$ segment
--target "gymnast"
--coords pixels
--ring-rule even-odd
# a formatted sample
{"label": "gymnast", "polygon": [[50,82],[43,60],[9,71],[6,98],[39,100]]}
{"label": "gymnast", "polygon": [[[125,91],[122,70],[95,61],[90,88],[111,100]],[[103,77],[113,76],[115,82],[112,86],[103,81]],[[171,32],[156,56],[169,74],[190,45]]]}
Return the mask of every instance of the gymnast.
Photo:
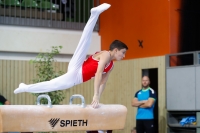
{"label": "gymnast", "polygon": [[23,92],[40,93],[50,92],[52,91],[68,89],[69,88],[87,81],[94,77],[94,93],[93,100],[91,104],[93,108],[98,108],[99,104],[100,97],[104,89],[110,73],[113,68],[113,60],[119,60],[123,59],[128,48],[124,43],[118,40],[115,40],[112,42],[108,51],[103,51],[97,52],[93,55],[90,56],[86,59],[87,52],[89,48],[91,42],[91,38],[93,31],[95,25],[98,19],[99,15],[110,7],[110,4],[105,3],[91,9],[91,14],[89,19],[84,29],[81,37],[77,47],[73,56],[69,63],[67,73],[64,74],[60,76],[49,81],[39,82],[41,83],[31,84],[27,85],[23,83],[20,83],[18,88],[14,90],[15,94]]}

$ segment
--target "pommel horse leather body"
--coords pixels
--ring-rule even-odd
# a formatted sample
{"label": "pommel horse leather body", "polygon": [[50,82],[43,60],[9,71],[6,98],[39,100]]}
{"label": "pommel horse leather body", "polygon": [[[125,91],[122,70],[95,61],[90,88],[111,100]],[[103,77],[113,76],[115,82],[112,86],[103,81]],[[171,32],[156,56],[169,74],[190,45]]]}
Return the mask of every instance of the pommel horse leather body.
{"label": "pommel horse leather body", "polygon": [[33,132],[66,131],[89,130],[110,130],[123,129],[125,125],[127,110],[126,106],[120,105],[100,105],[100,108],[96,109],[93,108],[89,105],[82,107],[79,105],[71,104],[73,105],[54,105],[49,107],[42,105],[8,105],[0,106],[0,132]]}

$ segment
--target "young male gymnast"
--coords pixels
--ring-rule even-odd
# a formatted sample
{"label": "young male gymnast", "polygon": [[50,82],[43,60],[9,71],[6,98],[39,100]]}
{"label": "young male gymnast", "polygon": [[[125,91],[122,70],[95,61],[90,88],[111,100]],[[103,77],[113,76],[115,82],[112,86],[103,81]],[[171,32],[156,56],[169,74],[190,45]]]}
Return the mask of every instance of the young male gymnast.
{"label": "young male gymnast", "polygon": [[23,92],[40,93],[50,92],[52,91],[68,89],[69,88],[87,81],[94,77],[94,93],[93,100],[91,104],[93,108],[97,108],[99,105],[99,100],[102,93],[104,89],[110,73],[113,67],[113,60],[119,60],[123,59],[128,48],[124,43],[118,40],[116,40],[111,43],[109,51],[103,51],[97,52],[93,55],[89,56],[87,60],[86,58],[87,52],[89,48],[91,42],[91,38],[93,31],[95,25],[98,19],[99,15],[110,7],[110,4],[105,3],[91,9],[91,14],[89,19],[84,29],[80,40],[73,56],[69,63],[67,73],[51,80],[34,84],[27,85],[23,83],[20,83],[18,88],[14,91],[15,94]]}

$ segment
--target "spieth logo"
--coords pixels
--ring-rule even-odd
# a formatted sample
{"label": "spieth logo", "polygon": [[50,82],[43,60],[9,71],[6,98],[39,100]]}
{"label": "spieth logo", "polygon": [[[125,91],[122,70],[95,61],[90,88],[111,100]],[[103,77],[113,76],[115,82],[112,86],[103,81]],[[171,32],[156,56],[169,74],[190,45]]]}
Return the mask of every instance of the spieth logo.
{"label": "spieth logo", "polygon": [[48,121],[52,128],[53,129],[59,121],[61,119],[59,118],[53,118]]}
{"label": "spieth logo", "polygon": [[61,119],[60,121],[60,118],[52,118],[48,121],[49,123],[52,128],[52,129],[56,126],[59,121],[60,123],[60,127],[71,127],[84,126],[88,126],[88,120],[63,120]]}

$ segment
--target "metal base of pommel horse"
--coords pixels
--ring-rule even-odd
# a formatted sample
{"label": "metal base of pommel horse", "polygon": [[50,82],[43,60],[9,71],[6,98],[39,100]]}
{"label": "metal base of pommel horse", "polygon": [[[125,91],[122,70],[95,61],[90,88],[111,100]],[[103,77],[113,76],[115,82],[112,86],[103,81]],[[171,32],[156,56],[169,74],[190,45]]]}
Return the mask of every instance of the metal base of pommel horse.
{"label": "metal base of pommel horse", "polygon": [[[90,105],[85,105],[85,101],[83,95],[73,95],[71,96],[69,105],[52,105],[50,97],[47,95],[40,95],[37,99],[37,105],[4,105],[0,106],[0,132],[43,132],[66,131],[78,131],[83,130],[81,131],[104,130],[114,130],[123,129],[125,125],[126,118],[127,112],[127,108],[122,105],[102,105],[97,109],[92,108]],[[83,104],[79,105],[72,104],[73,98],[81,98]],[[40,98],[48,98],[48,105],[40,105]]]}

